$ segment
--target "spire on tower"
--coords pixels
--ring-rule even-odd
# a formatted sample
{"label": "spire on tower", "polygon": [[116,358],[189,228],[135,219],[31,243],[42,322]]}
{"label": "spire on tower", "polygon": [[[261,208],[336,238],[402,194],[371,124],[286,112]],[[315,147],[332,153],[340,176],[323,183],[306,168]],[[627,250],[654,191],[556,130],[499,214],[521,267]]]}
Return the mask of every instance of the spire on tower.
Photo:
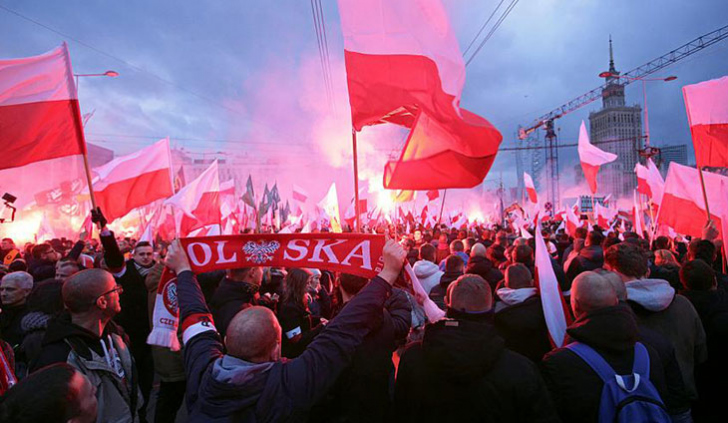
{"label": "spire on tower", "polygon": [[609,66],[609,72],[612,73],[616,73],[615,65],[614,64],[613,51],[611,33],[609,36],[609,59],[610,57]]}

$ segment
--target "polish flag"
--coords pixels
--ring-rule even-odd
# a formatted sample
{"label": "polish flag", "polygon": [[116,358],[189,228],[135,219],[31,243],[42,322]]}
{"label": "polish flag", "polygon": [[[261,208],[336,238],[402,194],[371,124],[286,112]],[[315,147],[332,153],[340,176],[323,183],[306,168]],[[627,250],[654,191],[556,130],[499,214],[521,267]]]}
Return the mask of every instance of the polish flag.
{"label": "polish flag", "polygon": [[721,179],[721,192],[720,197],[724,199],[725,203],[721,210],[721,224],[720,228],[722,234],[723,244],[723,249],[725,256],[724,260],[728,261],[728,248],[726,245],[726,237],[728,237],[728,179]]}
{"label": "polish flag", "polygon": [[156,200],[167,198],[173,195],[169,143],[169,139],[165,138],[148,147],[128,155],[119,157],[104,165],[93,169],[95,176],[93,180],[93,188],[97,205],[101,208],[109,222],[122,217],[135,208],[146,205]]}
{"label": "polish flag", "polygon": [[77,180],[86,181],[83,160],[86,149],[79,106],[68,49],[64,42],[60,47],[38,56],[16,59],[0,60],[0,143],[3,153],[0,163],[0,180],[13,182],[5,190],[16,196],[15,207],[23,207],[33,201],[36,193],[54,189],[62,183]]}
{"label": "polish flag", "polygon": [[524,179],[524,183],[529,201],[534,204],[538,204],[537,192],[533,181],[531,177],[528,173],[524,172],[523,175]]}
{"label": "polish flag", "polygon": [[445,188],[469,188],[481,183],[491,167],[502,138],[501,134],[486,120],[458,106],[465,79],[465,65],[454,33],[451,28],[444,7],[436,0],[414,0],[406,2],[383,0],[338,0],[344,39],[345,61],[353,127],[359,132],[364,126],[385,123],[393,123],[411,129],[399,160],[387,162],[384,172],[384,186],[389,189],[427,190]]}
{"label": "polish flag", "polygon": [[176,223],[179,235],[186,236],[193,230],[221,222],[220,205],[220,187],[218,171],[218,163],[216,159],[202,174],[188,184],[181,188],[179,192],[165,201],[164,204],[172,206],[177,212]]}
{"label": "polish flag", "polygon": [[554,347],[559,347],[563,346],[566,334],[566,329],[571,319],[565,302],[551,263],[551,258],[542,235],[541,222],[537,222],[535,233],[535,282],[540,295],[544,316],[549,334],[550,340]]}
{"label": "polish flag", "polygon": [[302,188],[294,183],[293,187],[292,198],[297,201],[301,203],[305,203],[306,202],[308,197],[308,193]]}
{"label": "polish flag", "polygon": [[565,211],[565,217],[566,231],[570,236],[574,237],[576,233],[576,229],[582,225],[579,219],[574,210],[574,207],[567,207]]}
{"label": "polish flag", "polygon": [[596,194],[597,190],[597,176],[600,166],[612,162],[618,158],[616,154],[606,152],[591,144],[586,129],[584,121],[582,121],[580,128],[578,143],[578,151],[582,168],[592,194]]}
{"label": "polish flag", "polygon": [[339,210],[338,199],[335,183],[332,183],[327,194],[318,204],[328,216],[332,231],[336,233],[342,233],[341,219]]}
{"label": "polish flag", "polygon": [[683,91],[687,113],[692,135],[696,158],[697,166],[728,167],[728,75],[724,77],[695,84],[684,86]]}
{"label": "polish flag", "polygon": [[636,164],[635,169],[638,183],[637,190],[640,193],[646,195],[652,199],[653,203],[658,205],[661,203],[664,190],[664,181],[659,171],[651,159],[647,158],[647,166],[644,166],[639,163]]}
{"label": "polish flag", "polygon": [[428,202],[433,201],[439,197],[439,190],[431,190],[427,191],[426,195],[428,199]]}
{"label": "polish flag", "polygon": [[[700,238],[707,219],[703,194],[701,187],[699,172],[696,168],[688,167],[671,162],[668,170],[662,202],[657,219],[659,223],[671,227],[678,233]],[[711,214],[711,219],[715,221],[716,227],[721,228],[721,219],[726,203],[725,198],[721,196],[721,181],[728,181],[726,177],[703,170],[703,176]]]}
{"label": "polish flag", "polygon": [[607,207],[605,207],[596,202],[594,207],[595,209],[595,215],[597,223],[601,228],[606,229],[609,227],[609,223],[616,217],[616,211]]}
{"label": "polish flag", "polygon": [[644,228],[642,222],[642,216],[643,212],[640,206],[636,189],[633,193],[633,221],[634,225],[633,230],[640,238],[644,238]]}

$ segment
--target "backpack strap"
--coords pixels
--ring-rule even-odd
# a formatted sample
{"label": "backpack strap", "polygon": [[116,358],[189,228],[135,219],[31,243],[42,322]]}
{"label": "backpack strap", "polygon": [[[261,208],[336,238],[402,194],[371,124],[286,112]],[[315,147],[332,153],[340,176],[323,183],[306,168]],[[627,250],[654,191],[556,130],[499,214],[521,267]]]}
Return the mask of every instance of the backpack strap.
{"label": "backpack strap", "polygon": [[604,383],[606,383],[614,379],[616,373],[610,365],[592,348],[585,344],[578,342],[573,342],[565,347],[576,354],[584,361],[597,373]]}
{"label": "backpack strap", "polygon": [[649,379],[650,375],[650,361],[648,352],[645,346],[642,343],[638,342],[634,344],[635,346],[633,369],[633,374],[640,375],[645,379]]}

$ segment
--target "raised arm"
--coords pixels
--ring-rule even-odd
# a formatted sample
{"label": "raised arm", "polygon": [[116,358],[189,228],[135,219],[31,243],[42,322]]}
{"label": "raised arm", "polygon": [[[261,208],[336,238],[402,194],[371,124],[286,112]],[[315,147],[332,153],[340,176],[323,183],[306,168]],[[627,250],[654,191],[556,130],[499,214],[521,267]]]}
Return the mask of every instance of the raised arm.
{"label": "raised arm", "polygon": [[282,385],[291,396],[292,401],[299,407],[309,407],[320,400],[335,382],[341,372],[349,363],[356,349],[371,330],[375,328],[381,318],[384,302],[392,293],[392,286],[402,268],[406,253],[398,243],[388,239],[384,248],[384,270],[376,277],[352,299],[337,317],[333,319],[308,347],[301,356],[285,364],[282,374]]}

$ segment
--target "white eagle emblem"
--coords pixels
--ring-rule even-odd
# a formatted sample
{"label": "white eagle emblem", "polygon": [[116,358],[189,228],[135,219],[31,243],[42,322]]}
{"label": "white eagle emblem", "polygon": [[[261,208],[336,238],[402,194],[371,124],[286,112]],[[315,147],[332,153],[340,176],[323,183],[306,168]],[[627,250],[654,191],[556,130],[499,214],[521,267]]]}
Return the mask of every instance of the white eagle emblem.
{"label": "white eagle emblem", "polygon": [[246,260],[254,263],[259,264],[272,260],[274,253],[279,249],[280,245],[278,241],[269,241],[271,242],[264,241],[257,243],[253,241],[249,241],[244,245],[243,250],[246,255]]}

